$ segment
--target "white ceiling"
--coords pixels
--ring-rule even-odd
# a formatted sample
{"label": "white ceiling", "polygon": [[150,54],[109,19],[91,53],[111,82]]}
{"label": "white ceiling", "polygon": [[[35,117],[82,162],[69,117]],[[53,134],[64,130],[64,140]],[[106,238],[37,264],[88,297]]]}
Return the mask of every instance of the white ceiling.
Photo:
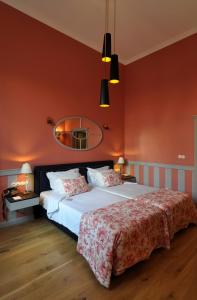
{"label": "white ceiling", "polygon": [[[116,51],[119,55],[119,58],[122,63],[127,64],[162,48],[197,32],[197,0],[117,0],[116,29]],[[101,51],[105,26],[105,0],[3,0],[2,2],[6,3],[34,18],[58,30],[96,50]],[[109,0],[110,4],[110,17],[109,31],[113,33],[113,0]]]}

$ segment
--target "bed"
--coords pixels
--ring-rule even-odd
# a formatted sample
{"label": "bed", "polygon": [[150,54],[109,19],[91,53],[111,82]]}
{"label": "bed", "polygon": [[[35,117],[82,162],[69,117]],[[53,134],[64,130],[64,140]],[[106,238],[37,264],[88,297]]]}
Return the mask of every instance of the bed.
{"label": "bed", "polygon": [[128,199],[141,200],[152,205],[160,208],[165,214],[168,222],[168,227],[171,240],[175,233],[182,229],[187,227],[190,223],[197,224],[197,211],[193,202],[191,198],[188,194],[181,192],[162,188],[162,189],[157,188],[153,187],[148,187],[139,184],[126,182],[126,183],[118,186],[106,187],[100,187],[100,189],[108,193],[124,197]]}
{"label": "bed", "polygon": [[105,206],[128,200],[123,197],[117,196],[118,195],[109,194],[97,188],[90,188],[90,192],[83,193],[73,196],[69,199],[65,199],[60,196],[56,192],[52,191],[41,192],[40,196],[42,203],[43,208],[46,209],[47,215],[48,218],[53,221],[64,226],[77,236],[79,236],[80,226],[80,221],[83,214],[97,209],[107,207]]}
{"label": "bed", "polygon": [[[159,200],[155,201],[156,195],[163,197],[162,193],[156,189],[144,186],[140,188],[139,185],[135,185],[134,194],[130,193],[131,186],[125,184],[115,188],[120,190],[115,192],[111,188],[103,189],[96,187],[92,187],[88,192],[73,196],[69,199],[62,198],[50,190],[49,182],[45,174],[50,171],[63,171],[75,168],[79,168],[81,174],[87,179],[87,167],[96,168],[102,167],[107,165],[113,169],[113,161],[98,161],[94,162],[54,165],[35,167],[34,171],[35,179],[35,192],[41,195],[44,207],[40,206],[40,211],[46,215],[47,208],[47,217],[56,225],[67,232],[73,237],[78,240],[77,247],[77,251],[86,259],[99,282],[105,287],[109,287],[112,273],[118,275],[124,272],[128,268],[140,261],[149,258],[153,250],[160,247],[170,249],[170,240],[175,230],[173,226],[172,210],[176,218],[176,209],[171,210],[172,195],[170,195],[167,208],[163,204],[161,200],[159,206]],[[197,215],[195,209],[191,221],[197,224]],[[184,212],[188,215],[188,210]]]}
{"label": "bed", "polygon": [[[99,161],[87,162],[75,163],[61,164],[51,165],[47,165],[35,166],[34,171],[34,190],[39,196],[42,192],[51,191],[51,189],[49,181],[46,175],[47,172],[54,171],[65,171],[76,168],[79,168],[80,170],[81,175],[85,176],[85,177],[87,181],[87,167],[95,168],[99,168],[105,166],[109,166],[112,170],[113,166],[113,161],[111,160],[107,160],[103,161]],[[78,239],[78,236],[72,231],[62,224],[61,224],[53,219],[48,218],[49,221],[72,237],[76,240]],[[41,216],[47,218],[47,212],[45,208],[41,205],[34,207],[34,214],[37,219]]]}

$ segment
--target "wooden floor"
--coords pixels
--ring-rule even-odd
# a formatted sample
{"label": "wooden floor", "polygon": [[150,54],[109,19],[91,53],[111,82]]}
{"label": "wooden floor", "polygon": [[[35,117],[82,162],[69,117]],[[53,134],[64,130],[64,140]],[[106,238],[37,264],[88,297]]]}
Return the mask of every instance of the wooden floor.
{"label": "wooden floor", "polygon": [[160,249],[155,251],[149,259],[134,266],[121,276],[112,278],[112,283],[110,289],[106,289],[98,283],[85,260],[76,252],[76,242],[67,235],[46,220],[41,219],[32,222],[0,230],[0,299],[32,299],[37,300],[42,299],[87,300],[145,300],[172,299],[197,300],[197,226],[191,226],[187,229],[182,231],[176,235],[173,241],[171,250]]}

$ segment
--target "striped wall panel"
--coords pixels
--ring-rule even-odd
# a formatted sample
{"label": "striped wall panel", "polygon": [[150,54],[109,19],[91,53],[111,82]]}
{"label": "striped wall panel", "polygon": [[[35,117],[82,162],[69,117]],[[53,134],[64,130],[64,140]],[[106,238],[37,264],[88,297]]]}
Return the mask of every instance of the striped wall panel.
{"label": "striped wall panel", "polygon": [[135,176],[137,181],[142,184],[148,185],[161,188],[163,187],[176,190],[183,192],[187,192],[191,194],[194,199],[197,200],[197,184],[194,178],[196,178],[195,174],[196,170],[193,166],[188,166],[174,165],[154,163],[149,163],[137,161],[128,161],[127,169],[126,167],[127,172]]}

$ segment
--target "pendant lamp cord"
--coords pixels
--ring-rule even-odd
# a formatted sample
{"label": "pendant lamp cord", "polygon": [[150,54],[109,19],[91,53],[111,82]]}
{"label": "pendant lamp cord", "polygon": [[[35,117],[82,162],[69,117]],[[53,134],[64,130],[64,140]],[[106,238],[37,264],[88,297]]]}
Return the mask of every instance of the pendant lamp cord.
{"label": "pendant lamp cord", "polygon": [[109,22],[108,18],[109,10],[109,0],[106,0],[105,16],[105,33],[109,32],[108,31],[108,24],[109,26],[108,22]]}
{"label": "pendant lamp cord", "polygon": [[115,43],[116,45],[115,40],[116,26],[116,0],[114,0],[114,29],[113,27],[114,31],[114,55],[115,53]]}
{"label": "pendant lamp cord", "polygon": [[[106,0],[105,15],[105,36],[104,34],[105,38],[105,57],[106,55],[106,43],[107,45],[106,38],[106,34],[108,31],[108,25],[109,19],[108,21],[109,17],[108,19],[109,9],[109,0]],[[105,70],[105,79],[106,77],[106,64],[104,64]]]}

